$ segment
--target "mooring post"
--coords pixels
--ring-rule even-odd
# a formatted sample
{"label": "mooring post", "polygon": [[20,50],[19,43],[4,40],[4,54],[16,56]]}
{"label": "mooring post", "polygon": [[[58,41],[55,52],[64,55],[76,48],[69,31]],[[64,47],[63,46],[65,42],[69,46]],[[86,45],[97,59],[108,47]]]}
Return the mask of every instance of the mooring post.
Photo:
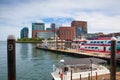
{"label": "mooring post", "polygon": [[97,80],[97,71],[96,73],[96,80]]}
{"label": "mooring post", "polygon": [[90,73],[88,73],[88,80],[90,80]]}
{"label": "mooring post", "polygon": [[81,73],[80,75],[80,80],[81,80]]}
{"label": "mooring post", "polygon": [[71,80],[72,80],[72,69],[71,71]]}
{"label": "mooring post", "polygon": [[110,80],[116,80],[116,45],[117,39],[114,37],[112,37],[111,42],[111,53],[110,66]]}
{"label": "mooring post", "polygon": [[7,39],[7,58],[8,72],[8,80],[16,80],[16,57],[15,59],[16,55],[15,50],[16,52],[15,45],[16,41],[14,36],[13,35],[9,35]]}

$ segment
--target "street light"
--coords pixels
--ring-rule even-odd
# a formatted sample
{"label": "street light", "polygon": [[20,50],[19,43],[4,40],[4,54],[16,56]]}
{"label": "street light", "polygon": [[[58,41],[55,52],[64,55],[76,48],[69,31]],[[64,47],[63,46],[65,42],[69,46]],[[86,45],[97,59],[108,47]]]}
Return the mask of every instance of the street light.
{"label": "street light", "polygon": [[92,80],[92,63],[93,63],[92,59],[90,59],[91,65],[91,80]]}

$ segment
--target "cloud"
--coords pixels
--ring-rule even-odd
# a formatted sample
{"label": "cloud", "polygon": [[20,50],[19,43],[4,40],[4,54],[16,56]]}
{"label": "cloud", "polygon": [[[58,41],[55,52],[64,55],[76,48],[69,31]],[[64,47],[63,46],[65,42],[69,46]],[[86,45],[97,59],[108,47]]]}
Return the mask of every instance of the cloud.
{"label": "cloud", "polygon": [[[16,30],[23,28],[25,25],[26,27],[28,26],[31,31],[31,23],[34,22],[45,22],[47,26],[51,25],[48,23],[53,22],[58,22],[60,21],[62,25],[70,25],[71,23],[70,21],[74,19],[75,20],[80,20],[87,21],[88,23],[88,31],[91,32],[106,32],[104,33],[113,32],[118,32],[120,28],[119,29],[120,15],[120,7],[119,5],[120,1],[118,0],[90,0],[92,1],[86,0],[21,0],[23,1],[15,0],[1,0],[0,3],[0,27],[3,29],[10,29],[10,27],[14,29],[13,30],[18,29]],[[19,37],[18,32],[15,31],[16,37]],[[10,31],[7,31],[6,34],[11,33],[11,29]],[[0,31],[0,34],[2,34],[4,30],[2,31]],[[48,19],[50,20],[45,20]],[[69,19],[71,20],[66,20]],[[5,28],[2,27],[7,27]]]}

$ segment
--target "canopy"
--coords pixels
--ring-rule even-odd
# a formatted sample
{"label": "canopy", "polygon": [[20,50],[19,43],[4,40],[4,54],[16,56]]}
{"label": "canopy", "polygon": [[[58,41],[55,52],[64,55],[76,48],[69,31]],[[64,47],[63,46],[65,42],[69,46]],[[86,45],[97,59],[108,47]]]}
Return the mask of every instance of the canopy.
{"label": "canopy", "polygon": [[98,64],[108,62],[102,59],[96,58],[81,58],[79,59],[74,59],[64,60],[64,62],[61,62],[62,64],[67,65],[76,65],[89,64]]}

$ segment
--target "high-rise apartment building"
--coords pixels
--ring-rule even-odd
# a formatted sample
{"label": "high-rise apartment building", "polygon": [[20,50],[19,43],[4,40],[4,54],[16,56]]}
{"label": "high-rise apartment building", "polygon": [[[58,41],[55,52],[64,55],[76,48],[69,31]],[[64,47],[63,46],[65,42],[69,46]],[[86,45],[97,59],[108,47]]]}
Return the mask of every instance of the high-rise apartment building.
{"label": "high-rise apartment building", "polygon": [[51,29],[54,30],[55,30],[55,23],[52,23],[51,25]]}
{"label": "high-rise apartment building", "polygon": [[71,25],[72,27],[76,27],[76,37],[80,37],[79,36],[87,34],[87,22],[85,21],[72,21]]}
{"label": "high-rise apartment building", "polygon": [[45,30],[45,24],[43,23],[32,23],[32,38],[37,38],[37,32],[40,32]]}
{"label": "high-rise apartment building", "polygon": [[45,24],[43,23],[32,23],[32,30],[45,30]]}
{"label": "high-rise apartment building", "polygon": [[25,27],[21,30],[20,34],[22,39],[23,38],[28,38],[28,32],[29,32],[27,27]]}

